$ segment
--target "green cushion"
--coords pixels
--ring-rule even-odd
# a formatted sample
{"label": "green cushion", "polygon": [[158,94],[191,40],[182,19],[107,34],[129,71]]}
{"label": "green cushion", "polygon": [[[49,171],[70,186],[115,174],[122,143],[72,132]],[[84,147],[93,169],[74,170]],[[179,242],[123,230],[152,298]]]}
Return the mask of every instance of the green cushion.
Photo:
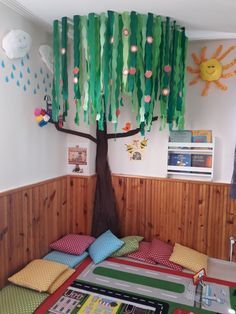
{"label": "green cushion", "polygon": [[123,241],[124,241],[124,245],[118,250],[114,252],[112,256],[115,257],[119,257],[133,252],[138,250],[139,248],[139,243],[142,239],[143,241],[143,237],[139,236],[128,236],[120,239]]}
{"label": "green cushion", "polygon": [[48,297],[48,294],[44,293],[40,293],[30,289],[25,288],[10,284],[2,289],[1,291],[0,289],[0,312],[6,314],[32,314],[39,305],[41,303]]}

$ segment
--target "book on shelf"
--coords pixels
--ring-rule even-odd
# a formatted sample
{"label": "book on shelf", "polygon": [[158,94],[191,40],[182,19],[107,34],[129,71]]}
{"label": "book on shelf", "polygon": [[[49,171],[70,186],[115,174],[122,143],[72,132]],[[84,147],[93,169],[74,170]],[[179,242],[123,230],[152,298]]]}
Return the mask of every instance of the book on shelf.
{"label": "book on shelf", "polygon": [[190,143],[192,138],[192,132],[189,130],[177,130],[175,131],[170,131],[169,140],[169,142],[181,142]]}
{"label": "book on shelf", "polygon": [[168,165],[173,166],[179,166],[190,167],[191,165],[191,154],[170,153],[168,156]]}
{"label": "book on shelf", "polygon": [[191,159],[191,163],[192,167],[202,167],[211,168],[212,166],[212,155],[204,154],[192,154]]}
{"label": "book on shelf", "polygon": [[212,131],[210,130],[192,130],[192,142],[197,143],[212,143]]}

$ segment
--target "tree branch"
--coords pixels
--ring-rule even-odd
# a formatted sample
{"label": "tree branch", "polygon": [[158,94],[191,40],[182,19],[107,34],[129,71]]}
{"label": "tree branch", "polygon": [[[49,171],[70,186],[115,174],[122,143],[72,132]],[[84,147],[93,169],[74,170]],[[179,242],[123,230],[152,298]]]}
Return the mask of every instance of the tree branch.
{"label": "tree branch", "polygon": [[55,126],[58,131],[65,133],[74,135],[86,138],[94,142],[95,143],[97,143],[97,139],[91,135],[90,134],[77,131],[63,128],[59,127],[58,123],[54,123]]}
{"label": "tree branch", "polygon": [[[56,122],[51,122],[51,121],[49,122],[54,124],[56,129],[61,132],[78,136],[86,138],[92,141],[97,144],[97,139],[91,135],[90,134],[77,131],[63,128],[59,127],[58,123]],[[126,137],[132,136],[140,132],[140,128],[136,128],[127,132],[117,133],[113,133],[107,134],[107,139],[121,138]],[[156,121],[158,120],[158,116],[156,116],[152,118],[152,121]]]}
{"label": "tree branch", "polygon": [[[109,139],[116,138],[120,138],[132,136],[140,132],[140,128],[136,128],[136,129],[131,130],[127,132],[117,133],[113,133],[107,134],[107,138]],[[156,116],[152,118],[152,121],[156,121],[158,120],[158,116]]]}

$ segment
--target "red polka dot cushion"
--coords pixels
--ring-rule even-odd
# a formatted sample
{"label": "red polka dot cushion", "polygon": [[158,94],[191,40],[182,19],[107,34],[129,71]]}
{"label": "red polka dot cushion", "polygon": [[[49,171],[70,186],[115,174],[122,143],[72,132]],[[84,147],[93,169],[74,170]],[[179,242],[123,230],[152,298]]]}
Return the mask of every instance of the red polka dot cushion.
{"label": "red polka dot cushion", "polygon": [[50,248],[59,251],[71,254],[78,255],[82,254],[94,241],[95,239],[94,237],[87,235],[69,234],[50,244]]}
{"label": "red polka dot cushion", "polygon": [[142,241],[141,240],[138,250],[127,255],[127,257],[133,258],[133,259],[141,261],[146,263],[155,264],[155,263],[152,259],[148,258],[148,256],[150,252],[150,248],[151,244],[150,242]]}
{"label": "red polka dot cushion", "polygon": [[150,250],[148,257],[149,258],[157,263],[161,264],[168,267],[178,271],[182,271],[182,267],[170,261],[169,260],[170,257],[173,251],[173,247],[172,245],[155,238],[155,239],[152,240]]}

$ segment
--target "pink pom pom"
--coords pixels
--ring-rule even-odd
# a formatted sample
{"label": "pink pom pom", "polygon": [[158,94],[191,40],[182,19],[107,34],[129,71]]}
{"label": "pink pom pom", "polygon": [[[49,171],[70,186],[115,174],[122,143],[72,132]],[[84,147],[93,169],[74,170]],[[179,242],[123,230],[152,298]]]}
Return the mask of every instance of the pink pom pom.
{"label": "pink pom pom", "polygon": [[41,108],[36,108],[34,111],[34,115],[37,116],[41,115]]}

